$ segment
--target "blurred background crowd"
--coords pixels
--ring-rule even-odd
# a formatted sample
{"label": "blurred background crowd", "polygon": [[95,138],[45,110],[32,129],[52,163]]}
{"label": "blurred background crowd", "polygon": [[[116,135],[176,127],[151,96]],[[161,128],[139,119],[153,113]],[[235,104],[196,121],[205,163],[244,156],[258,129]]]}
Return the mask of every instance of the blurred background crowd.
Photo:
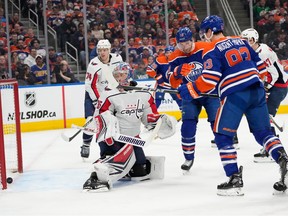
{"label": "blurred background crowd", "polygon": [[[168,10],[168,31],[166,33],[164,0],[127,0],[127,27],[124,23],[123,0],[86,0],[86,10],[83,10],[82,0],[46,0],[46,15],[47,24],[57,33],[57,46],[46,47],[37,36],[35,29],[26,25],[22,20],[28,17],[35,20],[37,15],[40,31],[44,31],[43,0],[19,0],[20,10],[5,16],[5,8],[4,1],[0,0],[0,69],[1,79],[9,78],[8,67],[12,68],[12,77],[16,77],[21,85],[47,84],[47,74],[51,75],[51,83],[69,83],[83,81],[76,78],[75,73],[70,66],[66,53],[65,43],[69,42],[77,51],[69,50],[73,56],[78,56],[80,69],[85,71],[87,65],[85,44],[88,40],[88,52],[89,60],[96,56],[95,48],[99,39],[108,39],[112,45],[111,52],[120,54],[125,61],[129,62],[134,71],[135,79],[147,79],[146,67],[154,62],[156,57],[163,54],[165,47],[169,45],[176,46],[175,35],[179,28],[186,26],[191,29],[195,41],[200,40],[199,33],[199,20],[197,15],[196,0],[167,0]],[[284,64],[288,58],[288,39],[287,35],[288,29],[288,0],[253,0],[253,8],[254,26],[260,34],[260,41],[268,44],[278,55]],[[247,17],[249,17],[249,0],[234,0],[241,2],[247,11]],[[6,18],[9,22],[9,38],[7,38],[6,25]],[[7,55],[11,55],[11,66],[7,64]],[[125,42],[125,31],[128,31],[128,42]],[[83,33],[87,27],[87,40]],[[48,54],[50,62],[45,62]],[[9,43],[11,52],[7,52]],[[128,45],[128,57],[125,50]],[[46,68],[49,63],[49,74]],[[31,10],[35,12],[30,15]]]}

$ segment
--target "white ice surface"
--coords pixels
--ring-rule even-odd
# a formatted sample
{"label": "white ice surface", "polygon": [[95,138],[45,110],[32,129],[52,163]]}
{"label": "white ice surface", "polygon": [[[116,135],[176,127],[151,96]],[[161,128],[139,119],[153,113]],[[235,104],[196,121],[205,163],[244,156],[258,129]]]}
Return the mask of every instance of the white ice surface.
{"label": "white ice surface", "polygon": [[[211,147],[212,132],[206,119],[201,119],[198,124],[196,156],[190,175],[183,175],[180,167],[184,160],[180,143],[180,131],[181,123],[177,124],[178,131],[174,136],[165,140],[156,140],[144,149],[147,156],[166,156],[165,167],[165,179],[136,183],[116,183],[114,187],[110,192],[102,193],[82,193],[82,185],[90,175],[91,163],[98,158],[99,152],[98,146],[93,143],[90,158],[84,163],[80,157],[80,148],[82,141],[81,135],[77,137],[70,143],[63,141],[60,135],[63,130],[68,135],[73,134],[76,129],[55,130],[27,133],[22,133],[24,169],[24,173],[19,175],[12,174],[14,182],[8,186],[8,190],[0,191],[0,215],[131,215],[214,215],[259,215],[263,216],[280,215],[288,215],[288,195],[274,196],[272,185],[279,180],[279,169],[276,163],[257,164],[253,162],[253,155],[260,150],[260,146],[255,143],[253,136],[249,132],[245,118],[244,117],[238,131],[240,146],[238,153],[238,164],[244,166],[243,175],[245,196],[239,197],[221,197],[216,195],[216,185],[227,180],[221,164],[217,149]],[[286,128],[283,133],[279,133],[284,146],[288,150],[288,139]],[[278,115],[275,119],[281,126],[286,119],[288,115]]]}

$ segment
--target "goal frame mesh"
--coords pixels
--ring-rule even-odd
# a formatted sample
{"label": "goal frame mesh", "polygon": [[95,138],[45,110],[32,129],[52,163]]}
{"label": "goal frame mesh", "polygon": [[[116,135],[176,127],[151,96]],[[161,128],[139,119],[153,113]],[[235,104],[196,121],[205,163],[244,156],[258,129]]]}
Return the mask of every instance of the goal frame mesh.
{"label": "goal frame mesh", "polygon": [[16,79],[8,79],[4,80],[0,80],[0,105],[1,109],[0,112],[0,172],[1,178],[2,190],[7,189],[7,170],[5,154],[4,124],[3,117],[3,106],[5,106],[5,103],[2,98],[2,91],[5,90],[1,88],[4,86],[11,86],[13,89],[14,116],[15,132],[16,140],[15,138],[16,144],[15,142],[17,157],[16,155],[17,164],[14,170],[22,174],[23,170],[22,145],[21,137],[20,116],[19,96],[18,83]]}

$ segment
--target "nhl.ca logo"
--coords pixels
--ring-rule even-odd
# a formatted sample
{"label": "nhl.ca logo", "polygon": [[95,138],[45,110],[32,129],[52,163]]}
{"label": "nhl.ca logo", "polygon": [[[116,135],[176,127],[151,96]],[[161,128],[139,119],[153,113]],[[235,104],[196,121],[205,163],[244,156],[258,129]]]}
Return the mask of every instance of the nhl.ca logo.
{"label": "nhl.ca logo", "polygon": [[25,105],[28,107],[33,107],[36,103],[36,99],[35,92],[26,92],[25,95]]}

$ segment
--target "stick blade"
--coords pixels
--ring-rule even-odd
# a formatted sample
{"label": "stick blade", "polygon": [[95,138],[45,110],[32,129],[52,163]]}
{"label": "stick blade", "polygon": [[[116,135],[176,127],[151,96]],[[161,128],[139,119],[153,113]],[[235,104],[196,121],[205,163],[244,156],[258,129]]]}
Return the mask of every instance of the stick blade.
{"label": "stick blade", "polygon": [[64,132],[62,132],[61,135],[62,139],[67,142],[70,142],[71,140],[67,135],[66,136]]}

